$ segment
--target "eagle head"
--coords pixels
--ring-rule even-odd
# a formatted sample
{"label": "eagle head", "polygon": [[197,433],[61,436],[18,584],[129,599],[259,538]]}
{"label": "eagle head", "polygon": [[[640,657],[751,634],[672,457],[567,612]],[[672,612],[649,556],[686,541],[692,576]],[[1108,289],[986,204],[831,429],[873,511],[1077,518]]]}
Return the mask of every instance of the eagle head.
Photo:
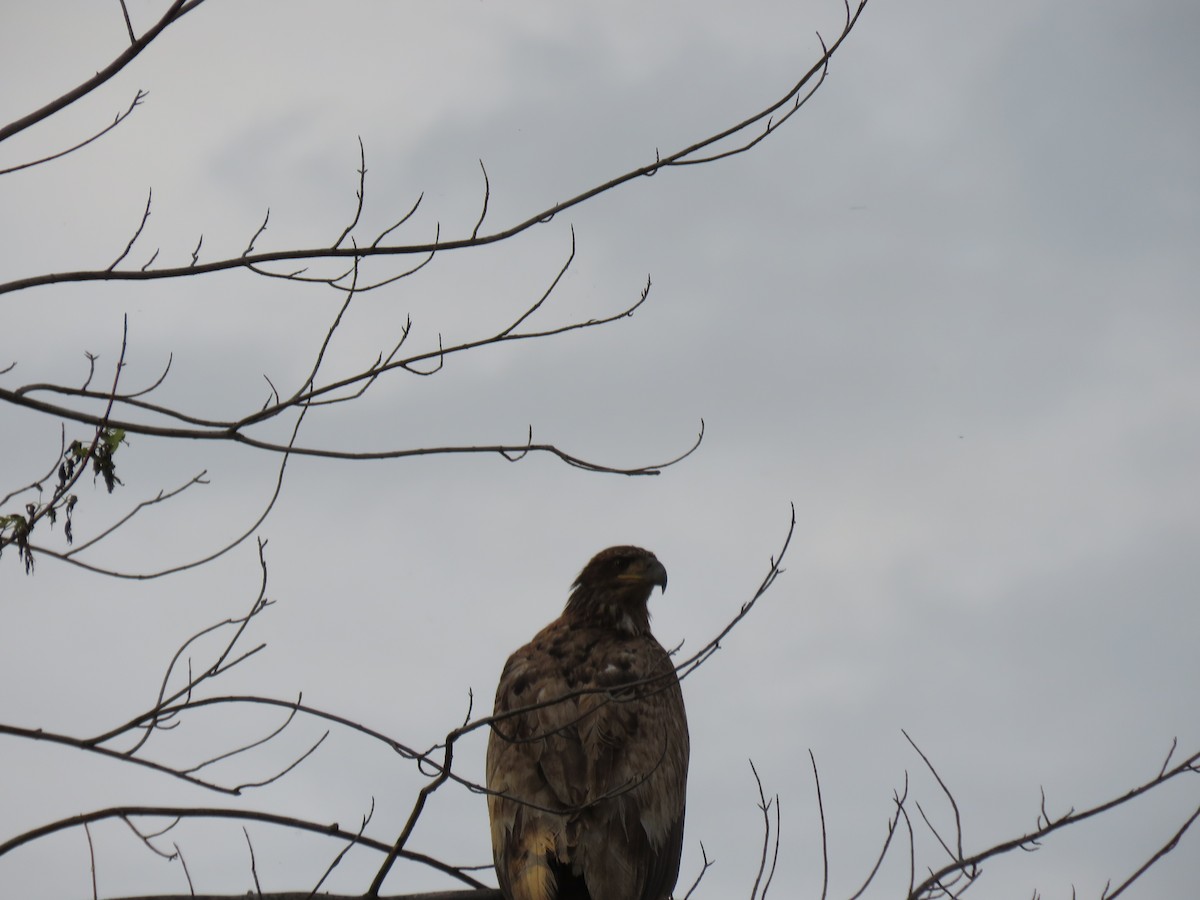
{"label": "eagle head", "polygon": [[573,585],[565,612],[568,617],[617,627],[625,631],[640,633],[649,631],[648,601],[654,587],[659,586],[665,593],[668,572],[652,552],[635,546],[615,546],[604,550],[594,556],[582,570]]}

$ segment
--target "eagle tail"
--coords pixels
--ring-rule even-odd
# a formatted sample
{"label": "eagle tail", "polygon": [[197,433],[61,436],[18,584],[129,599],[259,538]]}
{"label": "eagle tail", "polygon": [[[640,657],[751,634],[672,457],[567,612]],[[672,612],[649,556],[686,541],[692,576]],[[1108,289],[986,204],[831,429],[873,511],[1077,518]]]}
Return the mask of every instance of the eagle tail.
{"label": "eagle tail", "polygon": [[538,830],[522,837],[518,851],[511,856],[512,862],[509,880],[512,900],[558,900],[558,883],[550,860],[556,857],[556,839],[554,834],[547,830]]}

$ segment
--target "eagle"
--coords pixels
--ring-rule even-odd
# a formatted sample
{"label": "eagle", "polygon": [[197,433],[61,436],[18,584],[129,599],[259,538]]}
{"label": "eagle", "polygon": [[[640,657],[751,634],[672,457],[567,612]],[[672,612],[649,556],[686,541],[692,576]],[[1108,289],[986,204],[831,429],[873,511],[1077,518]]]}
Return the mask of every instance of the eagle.
{"label": "eagle", "polygon": [[636,546],[617,546],[601,551],[585,566],[574,583],[562,615],[509,657],[498,686],[486,760],[486,780],[494,862],[500,888],[506,900],[667,900],[678,878],[684,822],[689,739],[681,688],[668,653],[651,634],[648,600],[656,584],[665,592],[668,573],[653,553]]}

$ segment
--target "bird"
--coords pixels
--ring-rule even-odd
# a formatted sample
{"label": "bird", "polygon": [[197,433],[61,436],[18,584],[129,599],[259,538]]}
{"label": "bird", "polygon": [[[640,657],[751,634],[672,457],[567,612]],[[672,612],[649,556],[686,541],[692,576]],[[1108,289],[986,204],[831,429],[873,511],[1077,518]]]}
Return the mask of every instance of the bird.
{"label": "bird", "polygon": [[648,601],[655,585],[666,590],[667,570],[652,552],[633,546],[614,546],[597,553],[578,574],[561,615],[510,656],[499,679],[486,759],[486,787],[495,869],[505,900],[667,900],[678,878],[684,827],[689,738],[682,692],[671,657],[651,633]]}

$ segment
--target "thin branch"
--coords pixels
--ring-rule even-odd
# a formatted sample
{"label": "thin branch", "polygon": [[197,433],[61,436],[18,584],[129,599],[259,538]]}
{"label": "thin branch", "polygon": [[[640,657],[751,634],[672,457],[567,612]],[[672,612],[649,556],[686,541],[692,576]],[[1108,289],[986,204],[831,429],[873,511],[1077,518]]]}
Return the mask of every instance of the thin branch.
{"label": "thin branch", "polygon": [[[140,221],[133,234],[122,253],[111,263],[105,271],[111,273],[115,270],[117,265],[123,261],[130,253],[134,245],[142,233],[146,225],[151,214],[152,202],[152,188],[148,193],[146,204]],[[149,271],[144,266],[142,272]]]}
{"label": "thin branch", "polygon": [[[766,896],[775,871],[780,844],[779,825],[779,796],[775,796],[771,802],[767,800],[764,793],[762,783],[752,760],[749,760],[759,796],[759,808],[763,815],[763,839],[759,864],[749,900],[766,900]],[[772,832],[770,812],[773,803],[776,814],[776,826],[774,832],[774,850],[771,856],[769,872],[767,869],[768,857],[772,842]],[[762,893],[758,892],[762,882]],[[764,874],[767,878],[763,883]]]}
{"label": "thin branch", "polygon": [[479,231],[483,224],[487,214],[490,197],[490,183],[487,172],[482,159],[479,162],[484,180],[484,194],[481,212],[479,217],[471,233],[471,240],[477,239]]}
{"label": "thin branch", "polygon": [[[249,265],[247,261],[253,251],[255,242],[266,230],[268,226],[270,213],[270,209],[268,208],[264,217],[264,220],[251,238],[242,254],[243,265]],[[194,263],[188,267],[188,271],[198,272],[204,272],[207,267]]]}
{"label": "thin branch", "polygon": [[902,733],[908,742],[918,754],[934,777],[949,801],[954,814],[956,838],[956,852],[951,850],[943,844],[947,853],[954,859],[963,859],[963,847],[961,815],[954,797],[929,759],[903,728]]}
{"label": "thin branch", "polygon": [[120,0],[120,3],[127,31],[131,45],[136,43],[136,38],[130,17],[127,5],[125,0]]}
{"label": "thin branch", "polygon": [[204,478],[208,470],[203,470],[183,484],[170,491],[160,491],[155,497],[140,502],[114,523],[87,541],[77,545],[62,555],[70,557],[81,552],[98,543],[110,535],[129,521],[139,512],[154,505],[171,499],[194,485],[207,485],[211,483]]}
{"label": "thin branch", "polygon": [[90,828],[87,823],[84,823],[84,829],[87,841],[89,852],[91,881],[93,894],[93,900],[98,900],[98,888],[96,872],[95,853]]}
{"label": "thin branch", "polygon": [[[886,838],[878,855],[876,861],[864,882],[856,892],[850,896],[847,900],[858,900],[865,892],[878,873],[887,854],[903,814],[906,819],[904,811],[909,789],[908,776],[906,771],[903,793],[894,792],[893,797],[893,802],[896,807],[896,813],[888,821]],[[909,829],[910,843],[910,870],[909,893],[911,895],[915,869],[915,861],[912,856],[912,837],[911,825]]]}
{"label": "thin branch", "polygon": [[41,493],[43,483],[51,479],[58,468],[63,455],[66,449],[65,428],[61,428],[60,433],[60,449],[57,457],[45,475],[29,484],[13,490],[0,499],[0,507],[5,506],[16,497],[31,490]]}
{"label": "thin branch", "polygon": [[179,823],[180,819],[176,817],[166,825],[156,831],[147,832],[140,829],[128,818],[121,819],[124,823],[139,839],[145,846],[158,856],[168,860],[174,859],[174,855],[158,848],[153,843],[153,839],[157,838],[172,831]]}
{"label": "thin branch", "polygon": [[822,885],[821,900],[826,900],[828,892],[829,874],[827,831],[818,769],[813,752],[810,747],[809,752],[815,787],[821,834],[822,856]]}
{"label": "thin branch", "polygon": [[[822,55],[781,98],[743,120],[665,156],[657,153],[653,162],[633,169],[529,216],[525,219],[495,232],[428,244],[380,245],[359,248],[321,247],[252,253],[253,241],[242,256],[197,264],[140,271],[133,270],[60,272],[19,279],[0,284],[0,294],[56,283],[101,280],[137,280],[180,277],[272,263],[319,259],[425,254],[477,247],[506,240],[553,219],[557,215],[627,183],[656,173],[662,168],[687,165],[716,160],[750,149],[766,136],[745,137],[745,133],[762,122],[767,122],[767,133],[774,133],[779,123],[772,123],[772,115],[793,106],[783,117],[784,121],[807,100],[806,91],[824,77],[831,59],[855,27],[868,2],[863,0],[851,11],[848,5],[846,22],[837,39],[828,44],[821,40]],[[706,158],[702,153],[739,136],[745,139],[738,149],[720,151]],[[7,134],[0,130],[0,141]],[[176,0],[172,10],[182,3]]]}
{"label": "thin branch", "polygon": [[53,154],[0,170],[1,176],[56,160],[66,156],[94,142],[120,125],[142,102],[149,94],[139,89],[136,93],[134,99],[124,111],[117,114],[112,122],[79,143]]}
{"label": "thin branch", "polygon": [[[156,700],[151,709],[120,726],[90,739],[89,743],[96,745],[105,743],[135,727],[141,727],[146,730],[141,739],[125,753],[130,756],[143,746],[158,723],[164,718],[160,713],[167,705],[187,696],[203,681],[225,671],[236,662],[224,665],[252,620],[271,604],[266,595],[268,572],[265,557],[265,542],[259,540],[258,553],[260,572],[259,588],[247,613],[242,617],[220,621],[197,632],[187,639],[176,651],[168,665],[163,677]],[[215,662],[196,678],[189,678],[184,687],[167,696],[167,688],[174,668],[188,647],[203,636],[226,626],[236,626],[235,632],[218,655]]]}
{"label": "thin branch", "polygon": [[360,165],[358,170],[359,182],[356,194],[357,202],[354,214],[352,219],[332,245],[332,249],[337,249],[359,223],[363,209],[365,194],[365,178],[367,171],[365,161],[365,149],[361,135],[358,135],[358,142],[360,153]]}
{"label": "thin branch", "polygon": [[309,894],[308,900],[313,900],[317,892],[332,872],[341,862],[349,852],[362,838],[366,827],[372,818],[375,810],[375,804],[373,796],[369,811],[362,817],[359,828],[355,836],[354,840],[341,849],[313,887]]}
{"label": "thin branch", "polygon": [[231,788],[190,776],[173,767],[139,757],[132,757],[120,752],[105,747],[92,745],[85,740],[42,730],[0,724],[0,734],[58,744],[72,747],[169,775],[197,786],[225,794],[236,795],[240,793],[237,787]]}
{"label": "thin branch", "polygon": [[195,895],[195,889],[182,851],[177,844],[174,844],[175,854],[179,860],[184,872],[188,885],[190,894]]}
{"label": "thin branch", "polygon": [[703,842],[699,842],[702,856],[702,866],[694,881],[683,896],[682,900],[689,900],[710,867],[715,864],[715,860],[710,860],[707,855]]}
{"label": "thin branch", "polygon": [[1166,855],[1174,850],[1183,836],[1200,815],[1200,807],[1198,807],[1168,841],[1136,871],[1111,894],[1106,893],[1102,896],[1102,900],[1114,900]]}
{"label": "thin branch", "polygon": [[1121,806],[1183,774],[1200,772],[1200,750],[1165,772],[1115,798],[1078,812],[1072,812],[1057,819],[1040,824],[1034,831],[997,844],[971,855],[962,858],[932,873],[909,892],[910,900],[926,897],[949,876],[974,870],[982,862],[1044,838],[1050,834]]}
{"label": "thin branch", "polygon": [[[425,193],[421,192],[410,209],[399,221],[379,233],[371,245],[372,248],[379,246],[388,235],[403,225],[415,214],[423,199]],[[430,258],[431,260],[433,255],[431,252]]]}
{"label": "thin branch", "polygon": [[[276,476],[273,492],[256,519],[239,535],[222,546],[203,557],[163,569],[149,572],[123,572],[87,563],[74,557],[71,552],[58,552],[40,546],[35,548],[38,552],[94,573],[122,579],[145,581],[163,577],[202,566],[232,551],[257,531],[271,513],[281,493],[289,456],[287,445],[283,445],[285,449]],[[307,410],[301,408],[288,443],[294,442]]]}
{"label": "thin branch", "polygon": [[[264,745],[284,731],[293,720],[297,711],[293,708],[283,723],[263,737],[250,743],[220,754],[182,771],[188,774],[192,774],[201,769],[216,763],[233,757],[256,747]],[[276,780],[292,768],[288,768],[270,780]],[[321,742],[329,735],[327,731],[317,744]],[[241,785],[238,787],[246,787],[250,785]]]}
{"label": "thin branch", "polygon": [[131,62],[169,26],[200,5],[205,0],[173,0],[161,18],[128,48],[107,66],[92,77],[44,106],[0,128],[0,142],[52,116],[111,79]]}
{"label": "thin branch", "polygon": [[[55,833],[87,824],[114,818],[134,818],[225,819],[259,822],[327,836],[335,840],[350,842],[384,853],[393,849],[388,844],[350,832],[343,831],[337,823],[318,823],[294,817],[258,811],[242,809],[195,807],[122,806],[102,809],[67,817],[35,828],[0,843],[0,857],[21,846]],[[425,854],[404,850],[399,855],[407,860],[420,863],[459,880],[472,888],[483,889],[488,887],[464,872],[463,868],[451,866]]]}
{"label": "thin branch", "polygon": [[252,843],[249,836],[247,828],[243,826],[243,831],[249,851],[251,872],[253,879],[257,895],[261,899],[262,893],[261,885],[258,878],[255,855]]}

